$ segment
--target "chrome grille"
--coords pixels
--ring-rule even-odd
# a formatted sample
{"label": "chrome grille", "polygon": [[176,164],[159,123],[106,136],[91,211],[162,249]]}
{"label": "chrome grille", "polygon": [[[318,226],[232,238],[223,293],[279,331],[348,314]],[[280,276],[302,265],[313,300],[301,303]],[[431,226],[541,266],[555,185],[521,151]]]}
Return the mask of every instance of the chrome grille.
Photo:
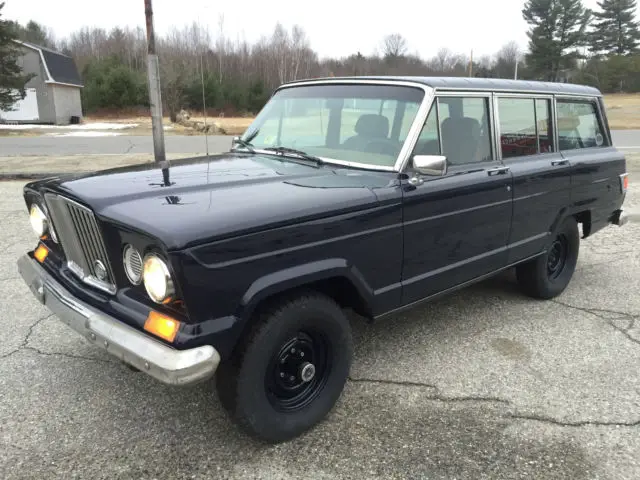
{"label": "chrome grille", "polygon": [[115,282],[99,226],[92,211],[72,200],[58,195],[46,194],[45,198],[52,222],[65,255],[69,267],[83,282],[110,293],[115,293]]}

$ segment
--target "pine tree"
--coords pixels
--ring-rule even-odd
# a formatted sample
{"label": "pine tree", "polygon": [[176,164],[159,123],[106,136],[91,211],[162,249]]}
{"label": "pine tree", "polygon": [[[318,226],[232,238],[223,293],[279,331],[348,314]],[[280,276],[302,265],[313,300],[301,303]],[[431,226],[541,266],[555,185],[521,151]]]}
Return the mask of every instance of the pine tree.
{"label": "pine tree", "polygon": [[578,48],[586,43],[585,33],[591,14],[590,10],[584,8],[581,0],[529,0],[525,3],[522,13],[525,20],[531,27],[527,34],[529,38],[529,53],[527,57],[527,63],[532,72],[539,78],[551,81],[557,81],[562,68],[571,64],[574,59],[578,57]]}
{"label": "pine tree", "polygon": [[601,10],[594,12],[595,21],[590,35],[591,51],[596,54],[622,55],[638,52],[640,44],[640,23],[634,19],[637,6],[636,0],[603,0],[597,4]]}
{"label": "pine tree", "polygon": [[17,33],[13,22],[2,19],[2,10],[4,6],[4,1],[0,5],[0,110],[9,111],[17,101],[23,99],[25,95],[25,84],[32,76],[22,74],[22,70],[17,62],[20,52],[18,46],[14,41],[17,37]]}

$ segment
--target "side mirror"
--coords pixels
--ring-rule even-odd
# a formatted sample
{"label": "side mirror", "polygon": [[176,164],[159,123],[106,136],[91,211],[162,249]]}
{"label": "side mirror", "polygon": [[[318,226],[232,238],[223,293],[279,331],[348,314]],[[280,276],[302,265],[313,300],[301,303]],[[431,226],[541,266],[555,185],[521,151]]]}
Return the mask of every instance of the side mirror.
{"label": "side mirror", "polygon": [[237,145],[239,140],[240,140],[240,136],[234,136],[232,139],[232,146],[233,146]]}
{"label": "side mirror", "polygon": [[444,176],[447,172],[447,157],[439,155],[415,155],[413,158],[413,165],[416,170],[422,174],[432,176]]}

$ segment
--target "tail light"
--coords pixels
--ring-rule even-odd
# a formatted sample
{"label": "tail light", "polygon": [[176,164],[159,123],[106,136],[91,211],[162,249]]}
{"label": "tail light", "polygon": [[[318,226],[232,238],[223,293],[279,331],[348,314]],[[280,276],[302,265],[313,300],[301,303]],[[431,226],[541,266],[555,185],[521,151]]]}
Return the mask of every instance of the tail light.
{"label": "tail light", "polygon": [[629,178],[628,173],[623,173],[625,174],[620,175],[622,191],[624,194],[628,190]]}

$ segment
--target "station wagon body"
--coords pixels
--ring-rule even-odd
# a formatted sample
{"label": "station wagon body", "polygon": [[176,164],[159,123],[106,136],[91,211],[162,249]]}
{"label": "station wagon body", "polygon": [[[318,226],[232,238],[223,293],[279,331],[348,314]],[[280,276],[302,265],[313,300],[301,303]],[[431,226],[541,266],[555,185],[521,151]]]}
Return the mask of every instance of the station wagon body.
{"label": "station wagon body", "polygon": [[348,375],[353,352],[349,324],[343,311],[350,308],[371,321],[470,284],[513,266],[525,293],[537,298],[551,298],[563,292],[575,270],[579,242],[611,224],[622,225],[627,221],[622,209],[628,182],[624,155],[614,148],[600,91],[579,85],[485,79],[400,77],[359,77],[309,80],[282,85],[229,152],[179,161],[167,167],[150,164],[30,182],[23,191],[39,244],[18,261],[21,274],[37,298],[89,341],[166,384],[186,384],[208,380],[215,374],[220,400],[235,419],[251,433],[272,442],[292,438],[319,422],[335,404]]}

